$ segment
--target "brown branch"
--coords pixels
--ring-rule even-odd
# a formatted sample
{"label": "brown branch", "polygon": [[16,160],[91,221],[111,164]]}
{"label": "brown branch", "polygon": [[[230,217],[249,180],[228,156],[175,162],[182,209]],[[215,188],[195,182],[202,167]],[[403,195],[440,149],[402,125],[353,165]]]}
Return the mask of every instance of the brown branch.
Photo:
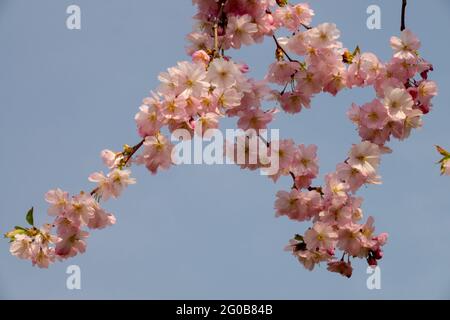
{"label": "brown branch", "polygon": [[302,23],[301,25],[306,29],[309,30],[313,29],[312,28],[312,27]]}
{"label": "brown branch", "polygon": [[124,162],[124,165],[127,165],[132,158],[135,154],[143,145],[145,141],[145,138],[143,138],[138,144],[133,147],[132,146],[132,150],[127,156],[127,157]]}
{"label": "brown branch", "polygon": [[277,39],[275,35],[272,36],[275,42],[278,49],[282,51],[284,55],[285,55],[290,62],[300,62],[296,60],[293,60],[285,50],[280,44]]}
{"label": "brown branch", "polygon": [[218,32],[219,24],[223,18],[224,8],[227,1],[228,0],[221,0],[219,4],[220,8],[217,16],[213,27],[214,35],[214,56],[218,55],[220,51],[219,46],[219,39]]}
{"label": "brown branch", "polygon": [[402,5],[401,22],[401,31],[404,31],[406,28],[406,14],[407,0],[402,0]]}

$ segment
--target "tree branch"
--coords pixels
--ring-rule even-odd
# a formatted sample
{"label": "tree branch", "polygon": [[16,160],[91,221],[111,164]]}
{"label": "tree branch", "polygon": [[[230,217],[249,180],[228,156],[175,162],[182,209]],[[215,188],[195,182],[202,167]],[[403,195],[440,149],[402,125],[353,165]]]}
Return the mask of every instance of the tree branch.
{"label": "tree branch", "polygon": [[275,35],[272,36],[275,42],[278,49],[281,50],[286,57],[290,62],[299,62],[297,61],[292,59],[285,50],[280,44],[277,39]]}
{"label": "tree branch", "polygon": [[218,30],[220,22],[221,22],[224,11],[223,12],[227,0],[221,0],[219,3],[219,10],[218,15],[216,18],[216,20],[213,27],[214,35],[214,56],[218,55],[220,50],[219,49],[219,41]]}
{"label": "tree branch", "polygon": [[406,28],[406,14],[407,0],[402,0],[402,5],[401,22],[401,31],[404,31]]}

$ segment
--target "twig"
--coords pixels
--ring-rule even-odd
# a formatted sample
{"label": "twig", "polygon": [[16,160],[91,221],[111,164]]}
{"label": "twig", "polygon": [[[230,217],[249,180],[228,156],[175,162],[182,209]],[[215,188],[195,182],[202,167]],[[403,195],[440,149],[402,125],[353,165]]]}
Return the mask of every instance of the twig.
{"label": "twig", "polygon": [[312,28],[312,27],[302,23],[301,25],[306,29],[309,30],[313,29]]}
{"label": "twig", "polygon": [[217,15],[215,23],[213,27],[214,33],[214,55],[220,54],[219,53],[219,42],[218,32],[219,24],[221,20],[223,15],[223,11],[227,0],[221,0],[219,4],[220,7],[218,15]]}
{"label": "twig", "polygon": [[402,5],[401,22],[401,31],[404,31],[406,28],[406,14],[407,0],[402,0]]}
{"label": "twig", "polygon": [[288,59],[291,62],[298,62],[297,60],[293,60],[288,54],[285,50],[280,44],[277,39],[275,35],[272,36],[276,44],[278,49],[280,49],[283,53]]}

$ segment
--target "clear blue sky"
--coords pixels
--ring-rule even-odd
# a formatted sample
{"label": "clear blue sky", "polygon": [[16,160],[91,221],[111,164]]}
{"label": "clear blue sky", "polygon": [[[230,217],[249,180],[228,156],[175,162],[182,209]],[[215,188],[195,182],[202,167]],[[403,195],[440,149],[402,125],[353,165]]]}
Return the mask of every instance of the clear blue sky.
{"label": "clear blue sky", "polygon": [[[138,183],[130,188],[120,200],[108,203],[106,207],[117,215],[118,223],[112,228],[92,234],[87,254],[44,270],[35,269],[27,262],[17,260],[9,255],[7,241],[0,241],[0,298],[60,298],[64,299],[117,298],[232,298],[297,299],[326,298],[450,298],[450,178],[440,177],[434,143],[450,147],[449,75],[450,71],[448,32],[450,28],[450,2],[443,0],[410,0],[407,24],[423,41],[422,54],[436,65],[432,77],[441,86],[433,113],[425,118],[425,126],[404,143],[391,143],[395,152],[383,159],[381,170],[384,184],[363,189],[365,214],[375,216],[377,231],[389,231],[390,237],[382,264],[382,291],[369,291],[366,287],[365,263],[356,263],[353,278],[349,280],[326,271],[325,265],[312,273],[305,270],[282,248],[294,233],[303,233],[307,225],[274,218],[273,205],[276,191],[289,188],[290,180],[282,180],[276,185],[255,173],[244,171],[232,166],[181,166],[153,177],[142,168],[133,170]],[[103,169],[98,154],[105,147],[118,149],[124,143],[138,142],[133,118],[142,99],[157,83],[157,73],[185,58],[183,37],[190,31],[194,12],[191,1],[59,0],[0,0],[0,161],[2,180],[0,186],[0,229],[1,233],[22,222],[26,210],[34,204],[38,223],[48,221],[43,195],[49,188],[60,187],[74,193],[91,187],[86,178],[91,172]],[[343,93],[336,99],[324,94],[314,100],[312,110],[293,116],[280,115],[272,127],[281,128],[281,136],[294,138],[297,143],[316,143],[319,147],[322,174],[333,170],[336,163],[344,158],[350,144],[358,141],[353,125],[346,119],[345,113],[352,102],[363,103],[373,99],[373,91],[355,90]],[[324,1],[310,0],[317,14],[314,22],[335,21],[342,32],[344,43],[352,49],[358,43],[363,50],[375,52],[385,59],[390,56],[389,37],[398,33],[400,0],[358,0]],[[262,45],[246,48],[233,57],[250,63],[254,77],[262,78],[273,58],[274,43],[267,41]],[[70,31],[65,28],[66,7],[74,2],[82,8],[82,31]],[[78,264],[82,270],[82,291],[68,291],[65,286],[67,265]],[[372,32],[366,28],[366,8],[371,4],[379,4],[382,10],[382,30]],[[225,121],[224,128],[232,128],[233,122]]]}

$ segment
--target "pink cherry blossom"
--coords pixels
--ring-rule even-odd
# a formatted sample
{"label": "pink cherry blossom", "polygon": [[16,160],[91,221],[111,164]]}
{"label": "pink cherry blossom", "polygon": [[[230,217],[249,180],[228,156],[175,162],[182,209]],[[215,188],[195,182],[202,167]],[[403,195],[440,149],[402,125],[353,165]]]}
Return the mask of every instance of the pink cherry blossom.
{"label": "pink cherry blossom", "polygon": [[233,62],[222,59],[215,59],[209,66],[207,76],[207,80],[213,85],[219,88],[226,89],[230,88],[236,84],[238,75],[241,73],[238,67]]}
{"label": "pink cherry blossom", "polygon": [[379,146],[373,143],[367,141],[363,141],[362,143],[353,146],[349,154],[349,158],[348,163],[353,168],[357,169],[363,174],[368,175],[372,174],[377,171],[380,161],[380,150]]}
{"label": "pink cherry blossom", "polygon": [[266,112],[262,110],[258,109],[252,109],[254,110],[249,110],[245,112],[240,112],[240,117],[238,123],[239,128],[244,130],[253,129],[257,130],[266,129],[268,124],[273,120],[274,116],[274,112]]}
{"label": "pink cherry blossom", "polygon": [[355,192],[363,185],[368,182],[368,177],[362,173],[361,172],[361,171],[353,167],[347,163],[340,163],[337,167],[337,174],[339,179],[346,182],[349,188],[349,191],[354,192]]}
{"label": "pink cherry blossom", "polygon": [[119,162],[120,158],[117,153],[107,149],[105,149],[100,153],[103,162],[107,167],[111,169],[117,166]]}
{"label": "pink cherry blossom", "polygon": [[385,92],[385,96],[384,103],[387,108],[390,116],[393,120],[404,120],[406,117],[406,113],[412,109],[414,103],[410,94],[406,90],[398,88],[388,88]]}
{"label": "pink cherry blossom", "polygon": [[300,198],[300,192],[294,188],[291,192],[281,191],[277,192],[277,199],[275,203],[275,208],[278,216],[287,215],[285,216],[291,217],[295,219],[298,215]]}
{"label": "pink cherry blossom", "polygon": [[93,229],[103,229],[110,226],[114,225],[116,223],[116,219],[114,215],[108,213],[103,209],[99,207],[95,208],[95,209],[93,217],[89,220],[88,227],[88,228]]}
{"label": "pink cherry blossom", "polygon": [[164,100],[162,104],[161,113],[164,118],[169,120],[174,119],[172,120],[182,121],[187,119],[187,114],[185,108],[187,104],[186,101],[186,95],[177,95],[179,96],[171,95],[167,95]]}
{"label": "pink cherry blossom", "polygon": [[141,155],[136,160],[138,164],[143,164],[153,173],[151,174],[156,174],[158,169],[167,169],[171,166],[172,162],[171,157],[173,146],[163,135],[158,135],[145,138],[144,149]]}
{"label": "pink cherry blossom", "polygon": [[276,24],[281,25],[294,32],[300,28],[302,24],[309,25],[313,16],[314,16],[314,11],[309,8],[308,4],[298,4],[294,6],[289,4],[285,6],[278,8],[274,13],[274,19]]}
{"label": "pink cherry blossom", "polygon": [[243,94],[233,88],[230,88],[226,89],[219,89],[214,91],[214,94],[217,100],[217,105],[225,109],[228,109],[236,107],[240,105],[241,100],[243,96]]}
{"label": "pink cherry blossom", "polygon": [[76,228],[74,228],[66,234],[64,238],[60,239],[62,240],[56,244],[55,252],[59,259],[65,259],[73,257],[80,253],[84,253],[86,249],[86,244],[85,240],[89,235],[89,233]]}
{"label": "pink cherry blossom", "polygon": [[365,126],[370,129],[383,129],[389,120],[389,116],[388,111],[384,105],[377,99],[375,99],[370,103],[363,105],[361,109],[361,118],[360,116],[361,125]]}
{"label": "pink cherry blossom", "polygon": [[321,249],[319,250],[309,250],[297,251],[295,254],[297,257],[300,263],[308,270],[312,271],[315,267],[316,265],[321,263],[322,262],[329,261],[332,257],[328,251],[326,250]]}
{"label": "pink cherry blossom", "polygon": [[307,95],[300,92],[287,92],[278,96],[278,99],[280,104],[282,108],[285,112],[293,114],[298,113],[302,110],[302,107],[310,108],[311,97]]}
{"label": "pink cherry blossom", "polygon": [[278,162],[278,167],[279,169],[277,174],[269,177],[276,181],[282,175],[288,174],[288,171],[291,165],[294,158],[295,150],[295,145],[293,141],[289,139],[285,139],[287,140],[282,140],[275,144],[273,142],[270,147],[270,152],[272,156],[277,158]]}
{"label": "pink cherry blossom", "polygon": [[210,56],[203,50],[196,50],[192,55],[192,61],[195,63],[201,63],[206,66],[209,64],[210,60]]}
{"label": "pink cherry blossom", "polygon": [[89,222],[89,220],[93,217],[95,210],[95,200],[89,195],[85,193],[81,193],[73,197],[70,202],[69,208],[65,216],[71,221],[75,223],[81,223],[86,226]]}
{"label": "pink cherry blossom", "polygon": [[[140,111],[136,114],[135,119],[138,129],[140,136],[144,137],[150,135],[155,135],[162,127],[164,122],[164,118],[162,114],[159,105],[158,107],[154,105],[143,105],[140,107]],[[109,163],[115,163],[110,160]],[[110,169],[111,167],[109,164],[108,166]]]}
{"label": "pink cherry blossom", "polygon": [[292,80],[292,76],[296,73],[299,67],[297,63],[293,62],[285,61],[277,61],[270,65],[267,77],[266,77],[268,81],[277,84],[284,85]]}
{"label": "pink cherry blossom", "polygon": [[48,209],[48,214],[54,216],[63,214],[68,210],[69,206],[69,196],[68,192],[62,191],[62,190],[58,188],[58,189],[48,191],[45,196],[45,200],[51,205]]}
{"label": "pink cherry blossom", "polygon": [[89,178],[90,181],[98,184],[98,188],[96,193],[100,196],[106,201],[111,197],[114,198],[118,198],[121,194],[124,188],[131,184],[135,184],[136,180],[130,177],[132,171],[128,170],[113,169],[106,177],[102,172],[93,173]]}
{"label": "pink cherry blossom", "polygon": [[361,226],[358,224],[348,224],[339,230],[339,240],[337,244],[338,248],[348,253],[352,256],[359,256],[361,252],[362,248],[362,244],[360,240],[361,231],[360,233]]}
{"label": "pink cherry blossom", "polygon": [[305,242],[309,250],[315,250],[318,248],[329,249],[333,249],[337,241],[338,235],[334,230],[332,226],[323,223],[317,222],[305,234]]}
{"label": "pink cherry blossom", "polygon": [[191,95],[196,96],[200,96],[206,92],[210,85],[205,81],[206,77],[206,71],[204,65],[183,61],[185,62],[179,62],[176,69],[173,71],[176,77],[177,91],[183,93],[187,96]]}
{"label": "pink cherry blossom", "polygon": [[408,29],[406,29],[401,34],[400,38],[396,37],[391,37],[391,45],[394,51],[394,57],[402,59],[416,58],[417,56],[416,51],[420,48],[421,44],[418,38]]}
{"label": "pink cherry blossom", "polygon": [[319,170],[317,154],[317,145],[312,145],[306,146],[302,144],[298,146],[298,147],[295,151],[294,158],[292,164],[292,172],[297,176],[310,176],[314,177],[318,175]]}
{"label": "pink cherry blossom", "polygon": [[353,269],[350,262],[340,261],[332,261],[334,262],[329,262],[328,265],[327,269],[328,271],[338,273],[348,278],[352,276]]}
{"label": "pink cherry blossom", "polygon": [[55,250],[56,249],[45,246],[33,245],[32,248],[32,255],[31,259],[33,267],[34,266],[38,266],[39,268],[43,268],[45,269],[49,267],[51,263],[55,262]]}
{"label": "pink cherry blossom", "polygon": [[285,191],[279,191],[277,194],[277,199],[275,203],[275,208],[278,216],[287,216],[291,219],[301,221],[309,220],[320,212],[322,208],[322,201],[320,195],[317,191],[301,192],[296,189],[292,189],[290,193]]}
{"label": "pink cherry blossom", "polygon": [[417,98],[420,103],[424,105],[429,105],[432,98],[433,98],[437,95],[438,91],[436,83],[433,81],[422,81],[419,85],[417,89],[418,94]]}
{"label": "pink cherry blossom", "polygon": [[12,255],[17,257],[21,259],[30,259],[30,258],[32,254],[31,247],[32,249],[32,241],[33,239],[28,236],[23,234],[20,234],[15,236],[15,238],[11,244],[10,248],[10,252]]}
{"label": "pink cherry blossom", "polygon": [[230,17],[228,21],[228,25],[226,34],[231,37],[231,46],[236,49],[240,49],[242,44],[247,45],[251,45],[254,41],[252,35],[257,33],[258,29],[256,24],[252,22],[252,17],[248,14],[239,17],[235,16]]}
{"label": "pink cherry blossom", "polygon": [[203,136],[207,130],[212,129],[216,129],[219,127],[219,123],[220,117],[217,113],[209,112],[208,113],[202,114],[199,117],[196,122],[195,126],[197,129],[197,126],[201,126],[202,129],[201,132]]}
{"label": "pink cherry blossom", "polygon": [[330,173],[332,174],[327,174],[325,177],[325,195],[331,199],[335,197],[340,198],[342,198],[342,201],[346,201],[347,193],[349,189],[349,185],[340,179],[339,180],[339,176],[335,173]]}

